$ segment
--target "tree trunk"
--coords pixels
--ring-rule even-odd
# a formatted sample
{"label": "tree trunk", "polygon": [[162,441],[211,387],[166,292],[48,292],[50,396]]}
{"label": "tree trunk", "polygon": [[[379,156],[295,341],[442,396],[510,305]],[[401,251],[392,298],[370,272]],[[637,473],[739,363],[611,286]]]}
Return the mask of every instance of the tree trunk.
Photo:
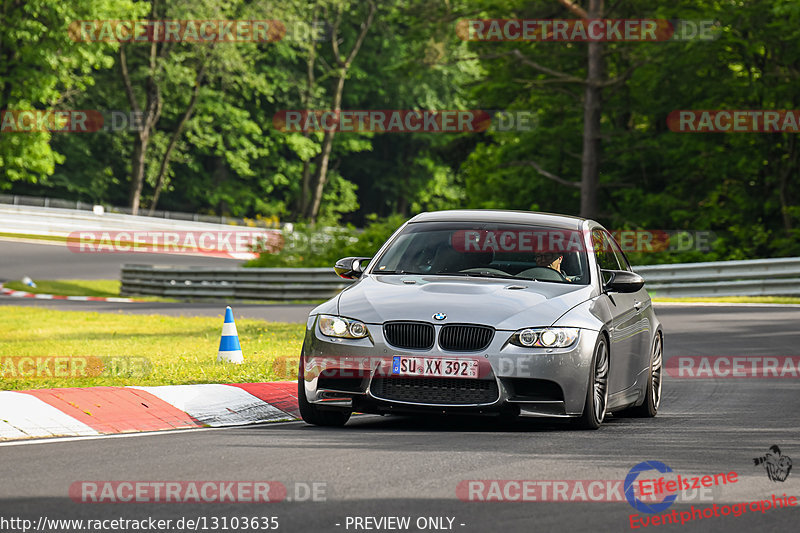
{"label": "tree trunk", "polygon": [[[296,206],[295,213],[295,217],[299,219],[305,216],[308,210],[311,192],[311,184],[312,160],[317,158],[313,158],[303,162],[303,170],[301,180],[301,189]],[[311,40],[309,47],[309,54],[306,64],[307,69],[306,90],[302,97],[302,101],[305,112],[309,113],[311,108],[315,83],[316,49],[317,45],[315,41]],[[318,20],[317,6],[315,5],[312,18],[312,27],[316,27]],[[310,132],[303,130],[303,137],[310,138]]]}
{"label": "tree trunk", "polygon": [[[331,42],[332,49],[338,71],[334,96],[334,104],[333,108],[337,115],[341,109],[341,103],[344,84],[349,69],[360,49],[373,20],[376,9],[376,5],[373,0],[368,0],[369,10],[366,20],[361,24],[361,29],[353,46],[345,60],[340,56],[338,31],[341,21],[341,9],[337,14],[333,27]],[[308,218],[312,224],[316,222],[318,216],[325,185],[327,181],[327,176],[333,140],[335,135],[335,128],[325,132],[312,192],[312,197],[308,212]]]}
{"label": "tree trunk", "polygon": [[[158,68],[157,59],[157,44],[155,40],[150,44],[148,74],[145,82],[146,92],[145,108],[142,119],[141,130],[136,133],[136,138],[134,142],[134,153],[132,159],[131,179],[129,203],[133,216],[138,214],[145,177],[145,169],[147,149],[149,144],[149,138],[160,117],[162,106],[161,92],[156,77]],[[125,44],[120,44],[119,53],[121,73],[126,94],[132,110],[139,114],[140,109],[134,93],[131,79],[128,70]],[[157,20],[158,0],[152,0],[149,20]]]}
{"label": "tree trunk", "polygon": [[[584,115],[580,217],[595,218],[598,212],[599,167],[600,157],[601,101],[601,86],[603,71],[602,42],[590,41],[588,45],[588,52],[587,81],[584,102]],[[589,6],[588,13],[590,19],[602,18],[604,9],[604,0],[589,0]]]}
{"label": "tree trunk", "polygon": [[[132,162],[130,194],[129,201],[132,215],[137,215],[140,205],[142,191],[145,179],[146,156],[151,134],[160,117],[162,105],[160,92],[152,73],[147,81],[147,88],[146,105],[142,122],[141,131],[136,132],[134,151]],[[139,108],[134,97],[127,72],[127,67],[123,66],[124,76],[127,88],[131,88],[129,94],[133,109],[138,112]],[[121,58],[124,58],[124,53],[121,53]],[[121,45],[120,50],[124,50]]]}
{"label": "tree trunk", "polygon": [[[327,181],[327,175],[333,141],[335,134],[335,128],[326,131],[323,140],[322,147],[316,174],[312,199],[308,213],[308,217],[311,223],[315,223],[318,216],[325,185]],[[338,77],[334,97],[334,110],[337,117],[341,109],[341,101],[346,74],[346,70]]]}
{"label": "tree trunk", "polygon": [[161,161],[156,183],[149,211],[149,215],[153,215],[163,186],[165,181],[170,162],[171,155],[184,129],[186,124],[191,118],[197,103],[200,89],[205,74],[206,64],[203,64],[197,74],[195,84],[190,102],[175,129]]}
{"label": "tree trunk", "polygon": [[788,157],[784,167],[779,171],[779,186],[778,188],[780,208],[785,232],[787,236],[791,237],[793,227],[790,209],[791,204],[788,191],[789,177],[794,174],[797,168],[797,157],[795,137],[791,133],[788,137]]}
{"label": "tree trunk", "polygon": [[136,138],[134,142],[135,144],[132,159],[132,167],[129,199],[129,203],[131,210],[131,214],[137,215],[140,205],[140,201],[144,180],[145,159],[149,140],[149,131],[142,131]]}

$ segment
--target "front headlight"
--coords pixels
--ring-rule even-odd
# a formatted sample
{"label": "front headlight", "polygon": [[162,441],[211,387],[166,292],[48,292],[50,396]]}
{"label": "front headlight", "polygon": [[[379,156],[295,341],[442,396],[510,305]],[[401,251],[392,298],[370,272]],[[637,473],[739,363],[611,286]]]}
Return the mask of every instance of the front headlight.
{"label": "front headlight", "polygon": [[530,347],[563,348],[568,347],[575,343],[579,335],[579,328],[525,328],[514,333],[510,341],[511,344],[522,347]]}
{"label": "front headlight", "polygon": [[319,322],[320,329],[323,334],[327,336],[341,338],[350,338],[354,339],[366,337],[368,333],[366,325],[362,322],[352,319],[342,317],[326,315],[320,315]]}

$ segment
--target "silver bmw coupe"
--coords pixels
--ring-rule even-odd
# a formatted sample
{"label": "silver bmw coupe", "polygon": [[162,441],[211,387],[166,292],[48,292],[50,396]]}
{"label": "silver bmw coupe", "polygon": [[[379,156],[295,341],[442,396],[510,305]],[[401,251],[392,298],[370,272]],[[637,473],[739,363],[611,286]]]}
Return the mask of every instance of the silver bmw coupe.
{"label": "silver bmw coupe", "polygon": [[617,416],[655,417],[661,398],[663,334],[642,278],[633,272],[627,258],[609,232],[593,220],[543,213],[487,210],[456,210],[419,214],[398,229],[373,258],[349,257],[336,262],[335,273],[356,282],[310,313],[299,367],[298,394],[301,418],[313,425],[340,426],[347,422],[353,412],[384,414],[456,413],[486,415],[572,418],[581,428],[597,429],[610,412]]}

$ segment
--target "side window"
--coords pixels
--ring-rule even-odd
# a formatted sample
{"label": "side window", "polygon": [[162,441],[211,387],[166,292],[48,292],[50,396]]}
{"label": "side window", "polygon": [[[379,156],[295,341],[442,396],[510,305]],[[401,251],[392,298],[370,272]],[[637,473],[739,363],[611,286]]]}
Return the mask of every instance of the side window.
{"label": "side window", "polygon": [[617,270],[621,269],[620,265],[615,254],[612,246],[606,235],[602,230],[597,229],[592,231],[592,243],[597,262],[600,268],[606,270]]}
{"label": "side window", "polygon": [[628,261],[618,244],[609,233],[605,232],[604,233],[606,240],[610,242],[611,247],[621,270],[625,270],[630,271],[632,270]]}
{"label": "side window", "polygon": [[[592,242],[594,253],[596,257],[598,265],[601,270],[620,270],[621,268],[613,249],[612,245],[604,231],[598,229],[592,230]],[[610,276],[601,273],[601,278],[603,285],[610,280]]]}

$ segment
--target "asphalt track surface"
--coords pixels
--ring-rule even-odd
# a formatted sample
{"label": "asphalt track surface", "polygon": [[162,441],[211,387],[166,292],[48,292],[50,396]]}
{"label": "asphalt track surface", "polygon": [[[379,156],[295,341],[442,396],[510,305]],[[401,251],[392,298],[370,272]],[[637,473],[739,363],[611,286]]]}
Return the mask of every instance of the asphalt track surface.
{"label": "asphalt track surface", "polygon": [[[339,430],[292,423],[109,438],[32,443],[0,447],[0,517],[110,519],[204,517],[210,527],[213,516],[278,516],[281,532],[399,531],[347,527],[347,517],[411,516],[411,532],[418,517],[454,517],[452,531],[474,532],[627,531],[633,508],[626,502],[468,502],[456,498],[459,481],[482,479],[551,480],[622,480],[634,465],[647,460],[661,461],[683,476],[738,472],[738,482],[715,491],[711,497],[672,505],[677,512],[778,496],[800,496],[800,473],[796,468],[783,483],[769,481],[763,468],[752,463],[774,443],[797,462],[800,452],[800,379],[689,380],[665,377],[662,408],[655,419],[610,419],[596,432],[577,431],[564,423],[530,420],[501,425],[490,419],[455,419],[359,416]],[[800,308],[713,306],[656,306],[665,328],[665,358],[681,355],[800,355]],[[262,480],[283,482],[292,501],[264,504],[76,504],[67,497],[70,484],[83,480]],[[681,525],[647,526],[647,531],[794,531],[800,517],[798,507],[700,519]],[[299,483],[325,483],[325,501],[298,502],[294,492]]]}
{"label": "asphalt track surface", "polygon": [[174,254],[132,253],[78,253],[70,251],[65,245],[60,243],[46,244],[0,239],[0,282],[18,280],[25,276],[35,279],[51,280],[60,279],[119,279],[122,264],[147,264],[193,266],[211,266],[224,267],[241,265],[242,261],[234,259]]}

